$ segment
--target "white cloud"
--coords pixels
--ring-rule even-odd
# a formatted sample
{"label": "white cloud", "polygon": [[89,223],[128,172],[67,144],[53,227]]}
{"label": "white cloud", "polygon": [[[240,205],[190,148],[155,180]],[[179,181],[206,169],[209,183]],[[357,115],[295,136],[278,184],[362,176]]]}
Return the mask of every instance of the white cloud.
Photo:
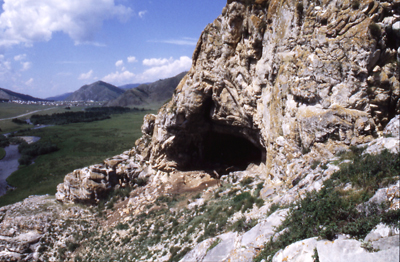
{"label": "white cloud", "polygon": [[92,77],[93,71],[94,70],[90,70],[90,71],[86,73],[82,73],[79,77],[78,79],[80,80],[84,80],[89,79]]}
{"label": "white cloud", "polygon": [[31,78],[26,82],[24,83],[28,86],[31,86],[34,80],[35,79]]}
{"label": "white cloud", "polygon": [[135,56],[131,56],[127,57],[128,64],[129,63],[133,63],[137,62],[137,60]]}
{"label": "white cloud", "polygon": [[21,71],[25,71],[30,69],[32,64],[31,62],[23,62],[21,63],[22,67]]}
{"label": "white cloud", "polygon": [[133,80],[134,80],[135,76],[135,74],[126,70],[125,71],[112,73],[104,77],[102,80],[109,83],[118,84],[124,84],[128,83]]}
{"label": "white cloud", "polygon": [[39,1],[25,0],[4,0],[2,7],[4,11],[0,14],[0,46],[9,46],[22,43],[27,45],[31,45],[37,41],[50,41],[53,32],[61,31],[67,34],[74,40],[76,44],[87,43],[93,43],[94,34],[101,28],[103,21],[108,19],[117,18],[122,22],[127,21],[132,14],[132,10],[122,5],[116,5],[114,0],[70,0],[66,1],[54,0],[43,0]]}
{"label": "white cloud", "polygon": [[115,64],[116,67],[120,67],[124,65],[124,64],[123,60],[118,60]]}
{"label": "white cloud", "polygon": [[182,37],[184,38],[176,39],[158,40],[152,40],[148,42],[163,43],[178,45],[181,45],[196,46],[198,39],[186,37]]}
{"label": "white cloud", "polygon": [[144,11],[140,11],[138,14],[140,18],[143,18],[148,11],[146,10],[142,10]]}
{"label": "white cloud", "polygon": [[181,59],[175,60],[167,59],[168,63],[159,66],[155,66],[151,68],[146,70],[141,76],[142,81],[154,81],[158,79],[161,79],[171,77],[185,71],[189,70],[192,64],[192,59],[186,56],[183,56],[179,58]]}
{"label": "white cloud", "polygon": [[144,59],[142,63],[143,63],[143,65],[152,67],[153,66],[159,66],[171,63],[174,61],[172,57],[168,59],[164,58],[158,58]]}
{"label": "white cloud", "polygon": [[123,68],[117,72],[111,73],[101,79],[104,81],[116,85],[120,85],[132,83],[139,83],[150,82],[174,76],[184,71],[189,70],[192,64],[192,60],[188,56],[183,56],[176,60],[172,58],[158,58],[144,59],[143,64],[150,67],[150,68],[139,74],[135,74]]}
{"label": "white cloud", "polygon": [[17,61],[25,60],[26,58],[26,54],[19,54],[21,55],[14,56],[14,60]]}

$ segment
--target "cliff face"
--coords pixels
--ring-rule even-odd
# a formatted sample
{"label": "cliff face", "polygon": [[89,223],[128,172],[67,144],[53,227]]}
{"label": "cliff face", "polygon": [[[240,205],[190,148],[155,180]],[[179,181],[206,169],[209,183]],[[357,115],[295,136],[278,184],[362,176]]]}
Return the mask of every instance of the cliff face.
{"label": "cliff face", "polygon": [[[356,145],[371,141],[393,116],[400,113],[399,55],[400,37],[398,28],[400,3],[396,1],[256,1],[229,1],[222,13],[214,22],[206,27],[200,38],[193,56],[193,67],[177,88],[171,101],[161,109],[154,122],[154,127],[142,140],[151,140],[151,150],[141,150],[142,155],[154,168],[168,171],[176,169],[225,168],[239,162],[239,167],[252,162],[264,162],[271,177],[285,179],[287,168],[293,158],[298,157],[320,143],[333,153],[337,144]],[[243,159],[245,148],[252,148],[247,159]]]}

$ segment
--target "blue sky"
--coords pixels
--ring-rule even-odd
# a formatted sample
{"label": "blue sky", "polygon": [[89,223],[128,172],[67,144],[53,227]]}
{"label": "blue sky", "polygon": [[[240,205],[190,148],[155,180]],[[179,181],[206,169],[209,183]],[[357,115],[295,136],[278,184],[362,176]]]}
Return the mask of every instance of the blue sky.
{"label": "blue sky", "polygon": [[227,0],[71,0],[0,0],[1,7],[0,22],[0,87],[21,93],[43,98],[77,90],[83,85],[102,80],[118,86],[130,83],[142,83],[170,77],[190,68],[192,54],[200,34],[207,24],[212,22],[221,12]]}

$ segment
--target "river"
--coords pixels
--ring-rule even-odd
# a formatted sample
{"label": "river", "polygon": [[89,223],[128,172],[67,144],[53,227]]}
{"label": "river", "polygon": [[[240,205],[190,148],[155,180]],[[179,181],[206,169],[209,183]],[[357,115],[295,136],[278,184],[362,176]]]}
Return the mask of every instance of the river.
{"label": "river", "polygon": [[1,160],[0,161],[0,196],[4,195],[7,191],[7,186],[6,178],[10,175],[15,171],[18,170],[19,163],[18,162],[20,155],[18,151],[18,145],[11,145],[5,148],[6,154],[6,156]]}
{"label": "river", "polygon": [[[4,195],[7,191],[7,187],[8,185],[6,181],[7,177],[11,175],[14,171],[18,170],[19,163],[18,162],[19,157],[20,159],[20,154],[18,151],[18,145],[11,145],[4,148],[6,152],[6,156],[1,160],[0,161],[0,196]],[[37,141],[41,138],[37,137],[21,137],[29,143],[32,143]]]}

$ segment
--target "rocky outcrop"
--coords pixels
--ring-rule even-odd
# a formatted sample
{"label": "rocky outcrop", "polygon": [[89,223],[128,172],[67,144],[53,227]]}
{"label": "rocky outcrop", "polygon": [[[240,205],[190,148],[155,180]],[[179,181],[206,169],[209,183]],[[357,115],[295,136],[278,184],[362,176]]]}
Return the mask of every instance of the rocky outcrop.
{"label": "rocky outcrop", "polygon": [[357,145],[372,141],[395,115],[400,113],[400,101],[399,65],[397,50],[400,44],[397,35],[396,24],[400,18],[398,1],[361,1],[354,5],[352,1],[331,1],[284,2],[280,1],[229,1],[221,16],[205,28],[200,38],[193,56],[193,66],[177,88],[171,101],[161,109],[155,120],[150,145],[142,154],[153,168],[164,171],[206,169],[224,170],[232,166],[243,170],[249,163],[265,162],[267,175],[273,178],[286,179],[291,160],[302,155],[321,142],[328,148],[336,142],[346,145]]}
{"label": "rocky outcrop", "polygon": [[117,186],[125,187],[129,181],[133,181],[139,175],[142,170],[137,163],[134,158],[130,158],[131,151],[127,151],[122,154],[103,161],[103,163],[94,165],[81,169],[76,170],[66,176],[63,183],[58,185],[57,188],[56,199],[66,202],[95,203],[100,199],[104,198],[104,196]]}

